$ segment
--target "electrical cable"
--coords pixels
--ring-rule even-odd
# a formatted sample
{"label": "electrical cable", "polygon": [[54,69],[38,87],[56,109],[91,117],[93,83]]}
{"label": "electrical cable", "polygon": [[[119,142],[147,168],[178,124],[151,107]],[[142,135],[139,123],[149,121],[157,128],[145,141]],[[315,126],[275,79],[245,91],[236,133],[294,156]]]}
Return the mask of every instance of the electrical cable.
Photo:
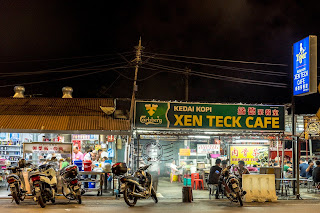
{"label": "electrical cable", "polygon": [[[30,75],[35,75],[52,73],[67,72],[74,72],[83,71],[96,70],[99,68],[103,68],[107,66],[118,65],[123,65],[126,63],[120,62],[119,63],[115,63],[107,65],[99,65],[95,66],[87,67],[77,69],[63,70],[59,70],[63,68],[74,67],[72,66],[68,66],[57,68],[45,70],[28,72],[9,73],[3,73],[5,75],[1,75],[2,73],[0,73],[0,78],[1,77],[12,77]],[[84,64],[73,65],[75,66],[84,65],[88,63],[82,63]],[[95,69],[89,69],[91,68],[97,68]]]}
{"label": "electrical cable", "polygon": [[114,84],[121,76],[122,75],[118,75],[118,77],[109,85],[110,86],[103,91],[106,92],[114,85]]}
{"label": "electrical cable", "polygon": [[217,61],[224,62],[237,63],[252,64],[261,65],[278,66],[283,66],[287,67],[289,65],[285,64],[280,64],[272,63],[260,62],[248,61],[232,60],[218,59],[208,58],[194,57],[190,56],[186,56],[170,54],[163,54],[159,53],[145,52],[146,53],[155,54],[164,56],[175,57],[183,58],[194,59],[200,60]]}
{"label": "electrical cable", "polygon": [[181,63],[185,63],[199,65],[213,67],[223,69],[231,70],[236,71],[240,71],[253,73],[267,75],[283,76],[287,76],[287,74],[286,73],[276,72],[268,70],[251,69],[235,67],[225,66],[209,64],[202,63],[196,62],[184,61],[180,60],[172,59],[158,57],[144,56],[146,57],[150,57],[156,59],[170,61]]}
{"label": "electrical cable", "polygon": [[[249,79],[238,78],[234,77],[219,75],[208,73],[202,72],[196,71],[198,72],[192,71],[190,71],[190,73],[194,73],[203,75],[207,75],[215,77],[231,79],[232,80],[240,80],[248,82],[254,82],[258,83],[267,84],[280,85],[285,86],[287,85],[282,83],[266,82],[260,81]],[[149,63],[149,65],[158,66],[157,68],[175,69],[176,72],[177,70],[181,72],[188,73],[183,69],[172,67],[170,67],[162,65],[157,64]]]}
{"label": "electrical cable", "polygon": [[[190,71],[189,74],[201,77],[217,79],[218,80],[222,80],[240,83],[251,84],[263,86],[277,87],[286,88],[287,86],[286,84],[270,82],[266,82],[253,80],[247,79],[238,78],[227,76],[223,76],[219,75],[211,74],[200,72]],[[184,70],[185,71],[180,70],[167,68],[168,67],[155,66],[149,63],[148,65],[152,67],[151,70],[157,70],[152,68],[164,69],[172,72],[186,74],[188,73]],[[143,67],[146,69],[151,69],[149,68]]]}
{"label": "electrical cable", "polygon": [[109,71],[122,68],[127,68],[129,67],[125,67],[121,66],[123,67],[119,66],[121,67],[117,67],[101,70],[95,72],[87,73],[79,75],[72,76],[56,79],[45,80],[41,81],[29,82],[16,84],[6,85],[1,85],[0,88],[12,86],[21,85],[25,85],[36,84],[49,82],[53,81],[57,81],[70,79],[75,78],[86,76],[98,73]]}
{"label": "electrical cable", "polygon": [[[114,54],[105,54],[89,56],[80,56],[72,57],[60,58],[46,59],[42,59],[26,60],[14,61],[10,61],[4,62],[6,61],[0,61],[0,64],[16,63],[20,63],[37,62],[55,61],[63,60],[76,59],[87,58],[100,57],[104,56],[117,55],[117,53],[112,53]],[[133,51],[127,51],[119,54],[131,55],[127,53],[135,54],[134,53]],[[112,59],[116,59],[114,58],[110,58],[110,60]]]}

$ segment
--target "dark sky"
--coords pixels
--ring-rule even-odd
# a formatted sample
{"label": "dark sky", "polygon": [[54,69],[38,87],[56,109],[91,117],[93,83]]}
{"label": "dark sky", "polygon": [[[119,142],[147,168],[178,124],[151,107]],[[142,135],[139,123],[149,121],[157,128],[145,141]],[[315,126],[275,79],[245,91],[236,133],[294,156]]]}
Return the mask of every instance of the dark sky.
{"label": "dark sky", "polygon": [[[52,80],[97,71],[70,72],[70,69],[103,65],[118,66],[113,63],[126,63],[117,53],[124,53],[128,61],[134,58],[134,49],[141,35],[144,48],[144,56],[157,53],[224,59],[286,64],[291,65],[291,48],[293,43],[309,35],[319,35],[320,6],[318,1],[295,1],[283,0],[279,1],[253,0],[197,1],[193,0],[169,1],[82,1],[24,1],[4,1],[0,2],[0,85],[0,96],[13,96],[13,86],[1,87],[31,82],[48,81],[40,84],[25,84],[26,94],[41,94],[45,97],[60,97],[62,86],[72,86],[74,90],[74,97],[131,97],[133,81],[122,76],[133,78],[134,68],[105,72],[59,81]],[[194,76],[190,76],[190,101],[241,103],[262,103],[283,104],[291,101],[290,71],[291,67],[233,63],[210,61],[196,61],[210,64],[288,73],[286,77],[278,77],[190,64],[151,59],[149,62],[183,69],[187,66],[194,71],[203,72],[262,81],[286,83],[289,88],[278,88],[237,83]],[[164,72],[146,80],[138,82],[139,88],[137,97],[141,99],[174,100],[184,100],[184,76],[176,73]],[[316,94],[297,98],[297,107],[299,113],[315,113],[320,103],[320,95]],[[47,73],[39,75],[22,75],[18,72],[32,72],[51,69],[85,63],[89,64],[61,69],[69,72]],[[137,78],[142,79],[158,71],[141,68]],[[47,59],[65,58],[79,56],[93,56],[102,54],[111,54],[102,56],[47,61]],[[26,61],[30,62],[12,63],[1,63],[1,62]],[[7,73],[15,73],[17,76],[8,76]],[[180,58],[180,60],[195,61],[189,59]]]}

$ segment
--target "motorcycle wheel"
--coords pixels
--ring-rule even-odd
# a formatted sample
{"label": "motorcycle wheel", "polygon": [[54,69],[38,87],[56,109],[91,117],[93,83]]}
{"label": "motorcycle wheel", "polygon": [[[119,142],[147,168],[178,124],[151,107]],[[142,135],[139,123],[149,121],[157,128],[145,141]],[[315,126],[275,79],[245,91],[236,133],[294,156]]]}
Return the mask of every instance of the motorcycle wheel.
{"label": "motorcycle wheel", "polygon": [[71,194],[65,194],[65,189],[66,188],[62,187],[62,193],[67,199],[71,200],[75,200],[76,199],[74,195],[73,197]]}
{"label": "motorcycle wheel", "polygon": [[38,202],[41,207],[41,208],[45,208],[46,205],[44,200],[43,200],[42,196],[40,196],[36,199],[38,199]]}
{"label": "motorcycle wheel", "polygon": [[20,200],[21,199],[19,199],[16,191],[13,191],[12,193],[12,197],[13,197],[17,205],[18,204],[19,206]]}
{"label": "motorcycle wheel", "polygon": [[158,203],[158,199],[156,195],[156,193],[153,187],[151,190],[151,196],[155,203]]}
{"label": "motorcycle wheel", "polygon": [[77,195],[77,200],[78,204],[81,204],[82,203],[81,196],[82,195]]}
{"label": "motorcycle wheel", "polygon": [[133,197],[128,194],[131,192],[133,192],[132,187],[134,186],[126,185],[124,191],[124,199],[127,205],[131,207],[135,206],[136,203],[138,198],[137,197]]}
{"label": "motorcycle wheel", "polygon": [[240,193],[241,192],[237,192],[237,197],[241,207],[242,205],[243,207],[243,203]]}

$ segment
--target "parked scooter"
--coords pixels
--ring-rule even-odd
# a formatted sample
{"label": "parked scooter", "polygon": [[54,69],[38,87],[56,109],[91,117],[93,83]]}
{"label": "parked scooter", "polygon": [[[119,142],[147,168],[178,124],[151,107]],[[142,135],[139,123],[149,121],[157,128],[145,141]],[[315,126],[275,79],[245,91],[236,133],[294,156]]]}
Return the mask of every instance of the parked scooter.
{"label": "parked scooter", "polygon": [[15,200],[16,204],[18,204],[25,199],[26,193],[26,192],[24,189],[24,179],[22,173],[22,167],[23,169],[26,165],[26,163],[25,159],[21,159],[18,163],[18,166],[13,166],[6,169],[12,172],[7,176],[7,181],[11,192],[9,196],[12,196],[13,200]]}
{"label": "parked scooter", "polygon": [[237,176],[230,174],[230,166],[229,166],[223,170],[221,176],[222,185],[224,188],[225,195],[226,195],[228,199],[232,202],[239,202],[240,206],[243,206],[243,200],[242,202],[243,197],[246,193],[247,192],[242,190],[239,180],[239,179]]}
{"label": "parked scooter", "polygon": [[70,200],[77,200],[77,201],[80,205],[82,201],[81,198],[82,193],[83,195],[81,188],[81,182],[79,181],[80,179],[78,171],[78,167],[75,165],[71,165],[62,169],[60,172],[61,179],[63,184],[62,188],[62,192],[65,197]]}
{"label": "parked scooter", "polygon": [[[131,207],[135,206],[135,203],[136,205],[138,199],[147,199],[151,196],[156,204],[158,201],[158,197],[157,199],[156,193],[152,185],[152,176],[147,172],[145,171],[152,165],[147,165],[143,167],[141,167],[135,172],[133,176],[124,176],[120,177],[120,180],[123,185],[121,188],[123,188],[124,199],[127,205]],[[123,175],[127,172],[127,168],[125,163],[118,163],[112,166],[112,172],[116,175]]]}
{"label": "parked scooter", "polygon": [[38,167],[40,168],[32,170],[29,174],[30,185],[32,186],[32,194],[34,197],[34,201],[38,202],[43,209],[46,205],[46,201],[50,201],[55,204],[55,195],[57,187],[57,181],[56,172],[53,166],[54,165],[46,164],[40,166]]}

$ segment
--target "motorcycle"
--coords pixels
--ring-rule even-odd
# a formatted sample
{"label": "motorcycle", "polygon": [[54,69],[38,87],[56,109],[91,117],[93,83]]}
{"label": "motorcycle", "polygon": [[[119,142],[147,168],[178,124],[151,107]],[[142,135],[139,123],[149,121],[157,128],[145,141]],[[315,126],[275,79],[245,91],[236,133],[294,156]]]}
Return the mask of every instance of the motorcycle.
{"label": "motorcycle", "polygon": [[11,194],[8,196],[12,196],[13,200],[15,200],[16,204],[18,204],[25,199],[26,193],[23,186],[24,186],[24,181],[22,173],[22,168],[25,166],[21,166],[20,168],[20,160],[19,162],[19,166],[16,166],[7,168],[7,170],[11,171],[11,172],[7,177],[7,181],[10,188]]}
{"label": "motorcycle", "polygon": [[[152,165],[147,165],[143,167],[141,167],[135,172],[133,176],[132,175],[128,176],[120,176],[120,181],[122,184],[121,188],[123,189],[124,200],[128,206],[132,207],[136,204],[138,199],[149,199],[151,196],[155,203],[159,202],[152,184],[152,176],[147,172],[145,171]],[[123,175],[127,172],[127,168],[125,164],[126,163],[118,163],[112,166],[112,172],[116,175]]]}
{"label": "motorcycle", "polygon": [[43,209],[46,205],[46,201],[50,201],[55,204],[55,195],[57,188],[57,181],[56,172],[52,165],[48,164],[45,164],[38,167],[40,168],[32,170],[29,174],[30,185],[32,186],[32,194],[34,197],[34,201],[39,203],[39,204]]}
{"label": "motorcycle", "polygon": [[76,201],[80,204],[82,203],[81,196],[83,194],[81,188],[81,182],[79,181],[80,179],[78,172],[78,167],[75,165],[71,165],[64,168],[60,171],[60,175],[62,180],[63,185],[62,188],[62,192],[65,197],[70,200],[78,200]]}
{"label": "motorcycle", "polygon": [[237,176],[230,174],[230,166],[229,166],[223,170],[221,174],[221,182],[224,189],[225,194],[228,199],[232,202],[239,202],[240,206],[243,206],[243,200],[242,202],[243,197],[246,193],[246,191],[243,191],[243,190],[240,184],[239,179]]}

